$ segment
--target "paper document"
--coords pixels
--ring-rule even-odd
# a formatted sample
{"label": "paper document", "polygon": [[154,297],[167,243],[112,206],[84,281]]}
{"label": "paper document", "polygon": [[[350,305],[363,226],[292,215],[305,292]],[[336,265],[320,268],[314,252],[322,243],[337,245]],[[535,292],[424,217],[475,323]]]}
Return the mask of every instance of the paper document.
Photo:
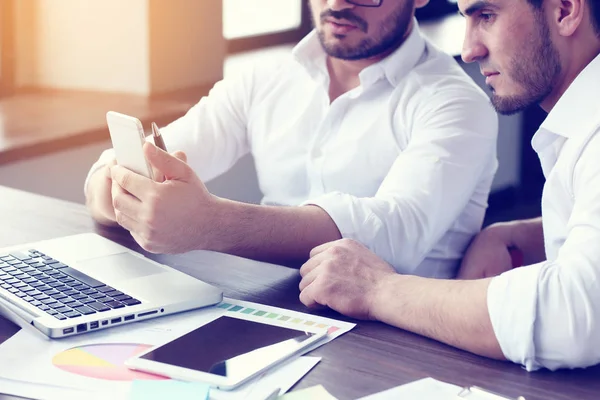
{"label": "paper document", "polygon": [[210,385],[194,382],[185,382],[174,380],[157,381],[143,380],[137,381],[133,381],[129,398],[131,400],[163,400],[168,399],[193,400],[208,400]]}
{"label": "paper document", "polygon": [[[123,364],[125,360],[151,347],[174,339],[223,315],[241,312],[259,318],[264,318],[270,323],[287,327],[317,326],[327,328],[329,335],[320,345],[329,341],[353,328],[354,324],[249,302],[226,299],[217,306],[136,323],[57,340],[45,340],[27,330],[22,330],[0,345],[0,379],[11,380],[13,389],[17,386],[16,382],[84,391],[90,393],[111,393],[111,399],[115,398],[112,394],[129,393],[133,380],[161,380],[166,378],[127,369]],[[211,398],[233,399],[250,397],[236,397],[235,394],[250,390],[261,392],[287,386],[281,393],[287,391],[318,362],[319,358],[303,357],[275,369],[220,397],[219,390],[211,390]],[[271,381],[269,385],[261,385],[261,381],[267,381],[267,377],[278,374],[278,382]],[[0,393],[9,393],[4,384],[0,384]],[[11,395],[22,395],[11,390]],[[26,395],[35,399],[42,397]]]}
{"label": "paper document", "polygon": [[312,387],[288,393],[281,397],[277,400],[338,400],[333,396],[321,385],[317,385]]}
{"label": "paper document", "polygon": [[[320,361],[319,357],[302,356],[266,373],[258,379],[252,380],[234,391],[223,391],[215,389],[210,389],[209,396],[211,400],[263,400],[276,389],[281,393],[285,393],[293,386]],[[0,378],[0,393],[40,400],[105,400],[109,398],[113,400],[129,400],[132,394],[131,389],[123,392],[98,391],[88,392],[81,390],[34,383],[9,380]]]}
{"label": "paper document", "polygon": [[277,388],[281,394],[285,393],[292,387],[318,363],[322,359],[319,357],[304,356],[291,361],[267,372],[258,379],[253,380],[232,391],[226,391],[211,389],[210,396],[210,400],[235,400],[239,399],[250,400],[263,400],[269,396]]}
{"label": "paper document", "polygon": [[[364,397],[358,400],[394,400],[398,399],[407,400],[420,400],[425,399],[448,400],[458,400],[462,399],[471,400],[509,400],[509,398],[483,391],[482,389],[472,391],[466,390],[459,386],[439,381],[432,378],[426,378],[400,386],[378,393]],[[520,399],[525,400],[521,397]]]}

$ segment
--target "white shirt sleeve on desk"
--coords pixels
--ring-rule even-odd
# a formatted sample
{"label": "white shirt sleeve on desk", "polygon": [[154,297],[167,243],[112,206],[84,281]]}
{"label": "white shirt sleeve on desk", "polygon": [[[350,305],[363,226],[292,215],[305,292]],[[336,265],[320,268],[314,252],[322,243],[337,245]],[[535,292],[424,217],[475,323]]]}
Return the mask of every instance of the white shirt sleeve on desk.
{"label": "white shirt sleeve on desk", "polygon": [[[483,213],[465,218],[458,218],[474,195],[484,202],[496,167],[495,157],[497,128],[493,110],[488,104],[474,97],[468,98],[454,95],[428,97],[429,103],[415,116],[412,137],[405,151],[398,156],[374,197],[362,198],[338,192],[330,193],[309,200],[304,204],[314,204],[325,210],[335,222],[343,237],[354,239],[362,243],[395,267],[398,272],[412,274],[437,244],[445,257],[458,259],[474,233],[479,230],[483,219]],[[482,175],[489,177],[486,190],[481,188]],[[438,243],[449,231],[454,231],[443,244]],[[434,271],[429,271],[433,277],[437,275]]]}
{"label": "white shirt sleeve on desk", "polygon": [[[528,370],[588,367],[600,363],[600,164],[596,161],[600,150],[600,135],[596,135],[577,162],[574,174],[574,205],[566,227],[566,241],[562,242],[560,228],[554,229],[555,213],[563,212],[556,203],[552,209],[544,209],[544,227],[547,249],[554,253],[553,247],[558,247],[556,259],[542,263],[513,270],[493,279],[488,290],[488,307],[495,333],[504,354],[511,361],[523,364]],[[551,177],[544,192],[563,189],[556,186],[559,182]]]}

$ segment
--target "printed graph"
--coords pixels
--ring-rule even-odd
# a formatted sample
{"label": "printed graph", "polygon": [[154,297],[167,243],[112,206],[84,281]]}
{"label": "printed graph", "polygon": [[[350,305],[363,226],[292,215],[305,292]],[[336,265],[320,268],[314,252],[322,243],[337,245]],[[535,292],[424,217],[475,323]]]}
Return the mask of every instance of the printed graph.
{"label": "printed graph", "polygon": [[263,318],[299,328],[303,325],[309,327],[326,328],[329,335],[331,335],[342,328],[326,323],[322,322],[322,318],[306,314],[302,314],[280,309],[276,312],[271,311],[266,308],[262,309],[258,304],[252,307],[246,307],[242,305],[229,303],[225,301],[217,305],[218,308],[224,309],[229,313],[239,313]]}
{"label": "printed graph", "polygon": [[131,357],[141,353],[153,346],[135,344],[96,344],[72,348],[62,352],[53,357],[52,364],[61,370],[86,377],[114,381],[153,380],[162,380],[166,378],[159,376],[131,370],[124,366],[124,362]]}

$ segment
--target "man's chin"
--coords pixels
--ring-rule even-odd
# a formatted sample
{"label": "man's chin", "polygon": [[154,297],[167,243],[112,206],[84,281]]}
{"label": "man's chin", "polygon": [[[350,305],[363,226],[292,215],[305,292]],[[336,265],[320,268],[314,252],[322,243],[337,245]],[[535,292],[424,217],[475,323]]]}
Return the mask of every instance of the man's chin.
{"label": "man's chin", "polygon": [[339,48],[343,51],[347,48],[352,48],[352,46],[356,46],[355,40],[352,40],[349,34],[339,34],[329,33],[324,36],[324,43],[328,48],[335,49]]}
{"label": "man's chin", "polygon": [[534,103],[530,99],[518,96],[502,96],[493,91],[491,98],[491,102],[493,106],[498,113],[502,115],[511,115],[522,111],[527,108]]}
{"label": "man's chin", "polygon": [[355,55],[356,51],[350,46],[345,45],[341,45],[339,41],[335,44],[329,43],[324,47],[325,52],[331,57],[336,58],[347,60],[351,60],[363,58],[359,55]]}

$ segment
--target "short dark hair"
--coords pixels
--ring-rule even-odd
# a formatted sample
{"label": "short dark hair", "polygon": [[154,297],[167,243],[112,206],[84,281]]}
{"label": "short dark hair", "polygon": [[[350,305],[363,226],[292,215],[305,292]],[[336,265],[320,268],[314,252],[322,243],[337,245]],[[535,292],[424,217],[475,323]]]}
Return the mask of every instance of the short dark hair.
{"label": "short dark hair", "polygon": [[[588,0],[587,3],[588,3],[591,15],[590,16],[591,20],[597,35],[600,37],[600,0]],[[541,8],[542,4],[543,4],[544,0],[527,0],[533,7],[537,9]]]}

